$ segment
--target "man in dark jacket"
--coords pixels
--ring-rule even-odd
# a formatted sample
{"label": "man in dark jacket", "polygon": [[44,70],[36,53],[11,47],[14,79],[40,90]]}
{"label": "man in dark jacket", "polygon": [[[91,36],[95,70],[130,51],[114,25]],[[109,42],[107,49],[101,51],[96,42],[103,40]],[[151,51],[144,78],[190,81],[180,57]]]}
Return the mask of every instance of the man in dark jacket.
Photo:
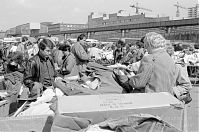
{"label": "man in dark jacket", "polygon": [[39,83],[40,83],[45,87],[47,88],[53,86],[56,73],[54,68],[54,64],[52,59],[50,55],[53,48],[53,43],[50,39],[46,38],[42,38],[38,44],[39,50],[38,54],[37,54],[28,61],[26,70],[25,74],[24,83],[30,90],[30,91],[36,87],[33,87]]}

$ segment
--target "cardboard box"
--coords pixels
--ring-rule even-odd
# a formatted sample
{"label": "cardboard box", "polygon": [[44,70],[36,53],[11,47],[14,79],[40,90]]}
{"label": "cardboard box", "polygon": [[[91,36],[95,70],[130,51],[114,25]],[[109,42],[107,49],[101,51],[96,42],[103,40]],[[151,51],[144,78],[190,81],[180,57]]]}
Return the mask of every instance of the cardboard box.
{"label": "cardboard box", "polygon": [[127,115],[136,114],[150,114],[158,116],[162,118],[162,119],[175,127],[180,130],[183,130],[184,114],[183,104],[177,99],[170,94],[165,92],[161,92],[163,93],[149,93],[127,94],[115,94],[95,95],[73,96],[67,96],[59,97],[58,100],[58,108],[57,110],[59,114],[63,114],[68,116],[86,118],[92,119],[94,125],[95,124],[103,121],[109,118],[113,118],[120,117]]}
{"label": "cardboard box", "polygon": [[40,132],[44,131],[45,132],[49,132],[51,131],[51,127],[53,122],[53,116],[51,115],[44,115],[40,116],[32,116],[14,117],[10,117],[0,118],[0,131],[9,132]]}

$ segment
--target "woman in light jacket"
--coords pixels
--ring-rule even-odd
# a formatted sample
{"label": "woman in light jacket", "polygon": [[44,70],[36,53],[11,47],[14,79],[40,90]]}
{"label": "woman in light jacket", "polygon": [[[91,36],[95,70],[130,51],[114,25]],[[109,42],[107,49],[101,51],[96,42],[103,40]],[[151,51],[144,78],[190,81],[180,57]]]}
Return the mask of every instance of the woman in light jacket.
{"label": "woman in light jacket", "polygon": [[67,77],[77,77],[78,75],[78,70],[76,64],[76,59],[74,55],[72,55],[74,54],[70,52],[71,50],[71,49],[70,45],[65,44],[58,49],[61,50],[63,52],[64,56],[62,57],[63,63],[60,70],[59,71],[60,74],[62,75],[66,78]]}

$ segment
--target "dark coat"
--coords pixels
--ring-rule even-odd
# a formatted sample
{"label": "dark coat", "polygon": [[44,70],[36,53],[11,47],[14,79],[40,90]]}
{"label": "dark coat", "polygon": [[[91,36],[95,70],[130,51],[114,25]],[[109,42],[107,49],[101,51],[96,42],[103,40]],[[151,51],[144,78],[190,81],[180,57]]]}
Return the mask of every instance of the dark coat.
{"label": "dark coat", "polygon": [[56,75],[56,74],[53,61],[52,58],[47,58],[41,55],[40,52],[39,53],[30,59],[27,63],[25,74],[24,83],[27,87],[32,88],[34,84],[34,82],[39,82],[43,84],[45,86],[49,86],[53,85],[54,79]]}

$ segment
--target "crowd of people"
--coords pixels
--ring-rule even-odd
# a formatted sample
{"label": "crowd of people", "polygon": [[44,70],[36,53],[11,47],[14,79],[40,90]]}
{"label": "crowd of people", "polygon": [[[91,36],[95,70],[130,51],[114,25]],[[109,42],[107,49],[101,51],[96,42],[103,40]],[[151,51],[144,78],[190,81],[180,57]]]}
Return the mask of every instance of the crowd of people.
{"label": "crowd of people", "polygon": [[[73,95],[77,95],[117,93],[131,93],[168,92],[188,104],[191,100],[189,92],[192,86],[188,77],[184,61],[182,55],[178,55],[177,59],[172,43],[168,43],[162,35],[154,32],[149,32],[141,40],[134,43],[126,44],[124,40],[120,39],[117,43],[109,46],[95,43],[91,44],[86,44],[86,35],[82,34],[78,36],[77,41],[74,43],[68,39],[62,43],[56,43],[49,37],[41,37],[37,39],[27,37],[23,37],[21,43],[1,44],[0,54],[1,68],[1,75],[4,76],[3,85],[1,89],[7,90],[0,95],[3,98],[14,92],[17,93],[17,96],[22,97],[26,93],[28,98],[36,97],[36,101],[31,103],[33,107],[37,104],[46,103],[50,103],[55,96]],[[178,54],[185,53],[184,50]]]}

